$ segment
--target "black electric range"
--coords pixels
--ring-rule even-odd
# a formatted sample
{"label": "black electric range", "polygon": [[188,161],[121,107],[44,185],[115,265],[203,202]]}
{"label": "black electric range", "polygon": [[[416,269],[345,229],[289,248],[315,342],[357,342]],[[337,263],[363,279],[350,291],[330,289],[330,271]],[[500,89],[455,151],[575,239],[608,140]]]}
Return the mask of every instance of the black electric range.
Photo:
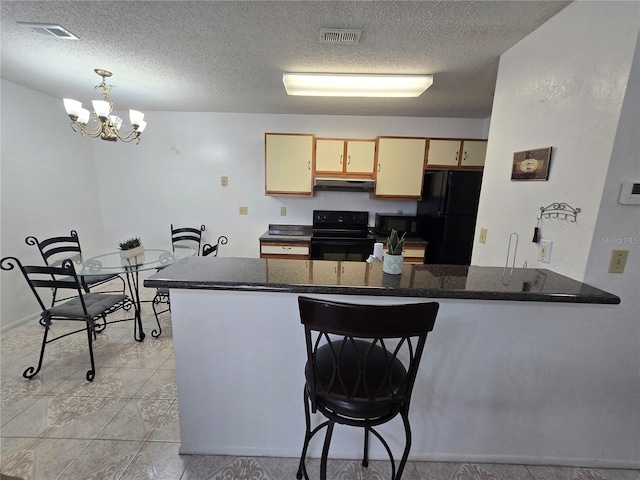
{"label": "black electric range", "polygon": [[310,259],[317,260],[333,260],[364,261],[372,254],[375,238],[369,228],[369,213],[360,211],[314,210],[313,215]]}

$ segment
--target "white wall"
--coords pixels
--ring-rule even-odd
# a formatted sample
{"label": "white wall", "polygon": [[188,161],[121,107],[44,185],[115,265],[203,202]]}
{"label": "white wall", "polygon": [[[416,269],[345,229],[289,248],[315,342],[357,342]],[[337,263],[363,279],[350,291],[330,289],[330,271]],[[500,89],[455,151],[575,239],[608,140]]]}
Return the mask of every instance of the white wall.
{"label": "white wall", "polygon": [[[30,235],[40,238],[69,234],[71,229],[77,230],[82,244],[96,242],[102,235],[102,219],[92,147],[71,130],[61,101],[3,80],[1,85],[2,141],[0,162],[1,170],[1,256],[14,256],[25,262],[43,262],[36,247],[26,245],[25,238]],[[0,287],[2,306],[1,327],[11,325],[35,312],[38,306],[21,275],[17,271],[3,272],[0,276]]]}
{"label": "white wall", "polygon": [[[220,255],[258,257],[259,253],[258,237],[266,231],[269,223],[312,224],[312,209],[344,209],[369,211],[372,225],[375,212],[396,212],[415,213],[416,202],[372,200],[368,193],[321,192],[310,198],[268,197],[264,195],[264,132],[314,133],[318,136],[349,138],[374,138],[378,135],[438,136],[483,138],[484,120],[464,119],[282,115],[204,113],[148,112],[145,117],[149,125],[139,146],[99,144],[95,147],[97,176],[100,187],[105,235],[113,241],[128,236],[142,236],[146,242],[168,239],[169,225],[206,224],[205,240],[214,240],[222,233],[230,239]],[[238,216],[238,206],[248,206],[249,216]],[[229,176],[229,185],[223,188],[219,182],[222,175]],[[280,206],[287,207],[287,217],[280,217]]]}
{"label": "white wall", "polygon": [[[472,263],[482,265],[505,265],[510,232],[519,233],[517,267],[527,262],[529,266],[552,269],[577,279],[584,277],[606,177],[612,155],[613,146],[638,33],[639,7],[637,2],[585,2],[572,4],[504,54],[501,58],[492,114],[484,177],[477,226],[489,229],[485,245],[475,242]],[[553,146],[549,181],[511,181],[510,176],[514,151]],[[564,202],[581,209],[576,224],[546,218],[540,225],[542,238],[553,241],[551,264],[537,261],[537,245],[531,242],[540,208],[553,202]],[[638,161],[636,150],[628,152]],[[618,217],[622,209],[612,212]]]}
{"label": "white wall", "polygon": [[[640,95],[639,50],[640,3],[575,1],[501,57],[477,227],[488,227],[487,244],[475,244],[472,263],[504,266],[510,232],[520,234],[517,267],[527,260],[529,267],[549,268],[617,294],[622,303],[614,308],[575,306],[554,319],[541,307],[523,330],[495,330],[496,339],[511,347],[514,336],[521,332],[521,340],[539,349],[538,355],[526,354],[514,372],[517,376],[513,387],[518,393],[531,382],[544,382],[547,399],[538,399],[530,404],[537,415],[519,430],[532,433],[515,445],[531,444],[535,456],[535,443],[551,445],[559,441],[568,448],[557,450],[556,455],[600,457],[634,462],[636,469],[640,458],[640,255],[640,207],[617,204],[621,181],[640,181]],[[510,182],[513,151],[554,146],[548,182]],[[551,264],[537,262],[536,247],[531,241],[539,207],[561,200],[581,209],[576,225],[552,219],[541,223],[542,237],[553,241]],[[612,248],[625,248],[631,252],[624,274],[607,273]],[[494,415],[512,411],[498,403]],[[524,417],[503,423],[510,428]],[[496,360],[505,352],[494,346]],[[474,418],[487,414],[479,407]],[[535,338],[547,334],[546,342]],[[519,312],[515,324],[523,319]]]}
{"label": "white wall", "polygon": [[[39,261],[36,250],[26,245],[23,239],[30,234],[43,239],[77,229],[85,251],[95,248],[115,249],[118,242],[132,236],[140,236],[146,244],[169,246],[169,225],[206,225],[205,241],[215,241],[220,234],[228,235],[229,242],[220,253],[226,256],[259,256],[258,237],[266,231],[269,223],[311,223],[312,210],[317,208],[365,210],[371,213],[371,223],[375,212],[415,212],[415,202],[373,200],[366,193],[321,192],[313,198],[268,197],[264,195],[264,132],[307,132],[322,136],[373,138],[378,135],[443,136],[483,138],[487,120],[476,119],[223,114],[207,113],[146,112],[148,127],[140,144],[109,143],[94,139],[84,139],[70,129],[62,101],[2,80],[2,256],[15,256],[25,261]],[[3,272],[1,329],[5,329],[36,312],[37,304],[16,272]],[[249,216],[238,216],[238,209],[241,205],[249,207]],[[220,186],[220,175],[229,176],[229,187]],[[38,135],[33,135],[35,113],[37,111]],[[287,206],[287,217],[280,217],[280,206]]]}

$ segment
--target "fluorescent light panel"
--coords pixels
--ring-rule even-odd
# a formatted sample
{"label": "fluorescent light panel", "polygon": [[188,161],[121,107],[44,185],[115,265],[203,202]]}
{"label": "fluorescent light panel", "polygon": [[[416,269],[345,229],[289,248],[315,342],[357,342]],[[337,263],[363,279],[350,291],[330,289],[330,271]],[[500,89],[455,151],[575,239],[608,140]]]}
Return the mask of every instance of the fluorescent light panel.
{"label": "fluorescent light panel", "polygon": [[418,97],[433,84],[433,75],[379,75],[357,74],[325,74],[303,73],[283,73],[283,82],[288,95],[308,96],[359,97]]}

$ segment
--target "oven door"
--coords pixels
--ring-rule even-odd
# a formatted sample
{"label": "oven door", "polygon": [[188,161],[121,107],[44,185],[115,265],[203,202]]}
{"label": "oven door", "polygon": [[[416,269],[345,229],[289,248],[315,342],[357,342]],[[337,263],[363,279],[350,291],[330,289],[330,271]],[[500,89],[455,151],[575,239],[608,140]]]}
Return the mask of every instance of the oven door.
{"label": "oven door", "polygon": [[317,239],[311,238],[311,250],[310,255],[312,260],[356,261],[366,261],[373,252],[374,241],[371,239]]}

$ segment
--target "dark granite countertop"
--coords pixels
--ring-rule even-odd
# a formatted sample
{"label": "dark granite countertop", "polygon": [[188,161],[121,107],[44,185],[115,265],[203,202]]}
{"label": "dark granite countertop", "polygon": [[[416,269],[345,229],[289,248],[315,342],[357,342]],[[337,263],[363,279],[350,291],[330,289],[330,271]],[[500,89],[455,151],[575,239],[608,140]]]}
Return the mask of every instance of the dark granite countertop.
{"label": "dark granite countertop", "polygon": [[187,257],[156,273],[143,282],[146,287],[185,289],[333,294],[489,300],[606,304],[620,304],[620,297],[546,269],[515,269],[511,272],[500,267],[459,266],[455,265],[427,265],[405,264],[401,275],[390,275],[382,272],[382,263],[370,264],[362,262],[340,262],[334,261],[213,257]]}
{"label": "dark granite countertop", "polygon": [[259,237],[259,241],[264,242],[280,242],[284,241],[288,242],[292,241],[305,242],[309,242],[312,234],[312,225],[286,225],[270,224],[268,229],[263,235]]}

